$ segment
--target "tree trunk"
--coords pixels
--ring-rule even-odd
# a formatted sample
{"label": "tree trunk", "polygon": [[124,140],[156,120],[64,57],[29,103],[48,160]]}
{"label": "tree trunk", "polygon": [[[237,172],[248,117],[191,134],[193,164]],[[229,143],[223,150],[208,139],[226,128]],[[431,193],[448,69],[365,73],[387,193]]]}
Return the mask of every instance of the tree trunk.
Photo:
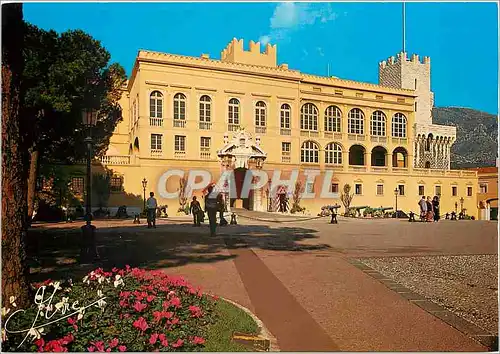
{"label": "tree trunk", "polygon": [[34,206],[36,191],[37,174],[38,162],[38,156],[39,152],[35,146],[30,153],[30,160],[29,173],[27,195],[28,210],[27,221],[28,225],[31,225],[33,215],[34,211]]}
{"label": "tree trunk", "polygon": [[9,296],[15,296],[18,306],[24,307],[30,304],[30,290],[27,279],[28,270],[26,260],[26,230],[27,196],[26,192],[27,182],[26,166],[23,160],[23,143],[21,135],[21,126],[20,105],[22,97],[20,88],[23,65],[22,46],[23,48],[24,30],[22,4],[17,3],[3,4],[2,19],[2,81],[3,85],[2,102],[2,231],[2,306],[9,306]]}

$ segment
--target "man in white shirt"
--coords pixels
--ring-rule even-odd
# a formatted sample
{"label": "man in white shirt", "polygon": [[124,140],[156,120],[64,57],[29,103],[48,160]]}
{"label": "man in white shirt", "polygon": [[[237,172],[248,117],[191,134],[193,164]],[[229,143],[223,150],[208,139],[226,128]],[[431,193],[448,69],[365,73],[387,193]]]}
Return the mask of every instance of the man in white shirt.
{"label": "man in white shirt", "polygon": [[148,228],[152,228],[150,227],[156,228],[155,220],[156,220],[157,201],[154,197],[154,193],[150,191],[150,196],[147,200],[146,202],[147,212],[148,217],[147,218],[148,224]]}

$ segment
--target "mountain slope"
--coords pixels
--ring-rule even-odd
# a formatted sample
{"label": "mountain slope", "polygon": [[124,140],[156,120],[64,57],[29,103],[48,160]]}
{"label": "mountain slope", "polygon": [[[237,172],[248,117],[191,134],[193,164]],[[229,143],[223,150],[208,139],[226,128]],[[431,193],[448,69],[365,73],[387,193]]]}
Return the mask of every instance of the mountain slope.
{"label": "mountain slope", "polygon": [[438,107],[433,109],[433,124],[457,126],[457,139],[451,150],[451,168],[457,168],[495,166],[498,150],[498,117],[494,115],[472,109],[451,107]]}

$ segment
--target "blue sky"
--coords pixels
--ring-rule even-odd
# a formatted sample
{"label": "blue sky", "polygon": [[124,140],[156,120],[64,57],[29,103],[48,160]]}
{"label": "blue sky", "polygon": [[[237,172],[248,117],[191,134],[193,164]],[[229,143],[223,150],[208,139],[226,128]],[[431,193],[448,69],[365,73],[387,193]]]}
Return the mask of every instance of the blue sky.
{"label": "blue sky", "polygon": [[[111,54],[112,60],[121,63],[130,74],[138,49],[145,49],[199,57],[200,53],[209,53],[212,58],[220,58],[220,52],[233,37],[244,38],[246,48],[249,40],[269,41],[278,46],[278,63],[288,63],[290,68],[313,74],[326,75],[329,63],[330,74],[341,78],[374,83],[378,82],[378,62],[402,50],[402,3],[139,3],[28,3],[24,5],[24,19],[43,28],[60,32],[70,29],[82,29],[101,41]],[[497,7],[496,3],[407,3],[406,8],[406,42],[407,52],[431,57],[432,88],[435,93],[435,105],[467,107],[498,114],[498,28]]]}

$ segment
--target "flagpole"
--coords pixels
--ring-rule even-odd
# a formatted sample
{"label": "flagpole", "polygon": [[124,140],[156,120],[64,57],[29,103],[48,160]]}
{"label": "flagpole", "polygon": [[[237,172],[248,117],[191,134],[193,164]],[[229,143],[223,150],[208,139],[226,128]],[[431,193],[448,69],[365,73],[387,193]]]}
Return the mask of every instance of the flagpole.
{"label": "flagpole", "polygon": [[402,17],[403,25],[403,52],[406,52],[406,25],[405,16],[406,18],[405,11],[405,3],[403,0],[403,13]]}

